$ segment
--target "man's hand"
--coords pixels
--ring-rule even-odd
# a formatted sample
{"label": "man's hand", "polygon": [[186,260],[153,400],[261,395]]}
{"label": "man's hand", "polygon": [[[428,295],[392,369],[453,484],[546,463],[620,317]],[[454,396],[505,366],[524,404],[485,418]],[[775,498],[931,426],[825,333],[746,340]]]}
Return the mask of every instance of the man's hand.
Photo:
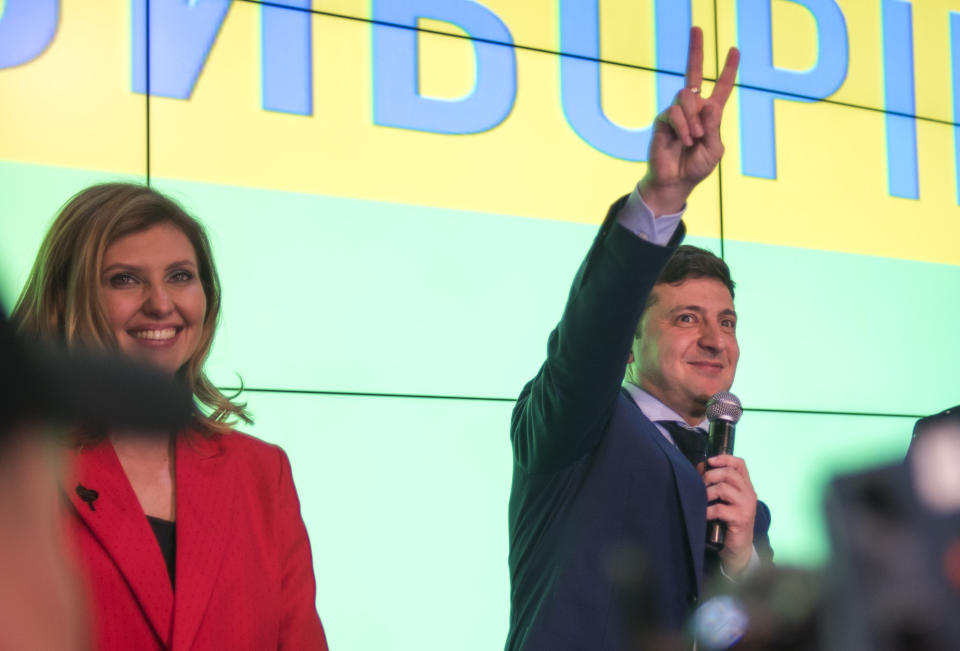
{"label": "man's hand", "polygon": [[746,568],[753,555],[753,538],[757,499],[744,460],[731,455],[719,455],[708,460],[709,468],[702,475],[707,488],[707,496],[708,504],[716,500],[720,501],[707,507],[706,516],[708,520],[720,520],[726,524],[724,547],[718,552],[725,572],[734,578]]}
{"label": "man's hand", "polygon": [[640,195],[656,216],[679,212],[693,188],[711,173],[723,155],[724,149],[720,136],[720,126],[723,110],[733,88],[739,62],[739,51],[735,48],[729,49],[723,69],[709,98],[702,97],[703,36],[700,27],[692,27],[690,34],[685,86],[677,95],[672,105],[657,117],[649,151],[647,172],[639,185]]}

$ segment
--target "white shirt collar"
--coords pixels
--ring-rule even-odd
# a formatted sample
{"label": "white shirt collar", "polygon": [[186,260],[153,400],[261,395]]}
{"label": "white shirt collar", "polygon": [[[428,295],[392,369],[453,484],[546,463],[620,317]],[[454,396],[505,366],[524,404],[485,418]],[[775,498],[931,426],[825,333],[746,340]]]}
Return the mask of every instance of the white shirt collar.
{"label": "white shirt collar", "polygon": [[[625,381],[623,385],[643,414],[650,420],[655,423],[658,421],[672,421],[686,424],[685,419],[672,409],[644,390],[637,386]],[[704,430],[708,429],[709,423],[705,417],[696,427]]]}

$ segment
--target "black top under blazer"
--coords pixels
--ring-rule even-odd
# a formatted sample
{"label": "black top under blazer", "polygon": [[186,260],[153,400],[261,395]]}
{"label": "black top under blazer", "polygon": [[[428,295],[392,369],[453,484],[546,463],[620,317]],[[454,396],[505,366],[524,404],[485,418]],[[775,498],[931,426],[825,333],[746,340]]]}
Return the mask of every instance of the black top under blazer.
{"label": "black top under blazer", "polygon": [[[509,509],[511,612],[506,651],[628,650],[628,617],[670,630],[679,631],[704,590],[706,490],[703,481],[689,461],[660,432],[620,388],[633,337],[649,292],[686,232],[682,222],[666,248],[649,243],[615,222],[626,196],[613,205],[574,280],[562,318],[549,337],[546,361],[520,394],[512,416],[513,473]],[[624,599],[627,594],[611,577],[611,568],[625,555],[643,560],[645,599]],[[754,543],[762,560],[772,558],[767,533],[771,517],[765,505],[758,503]]]}

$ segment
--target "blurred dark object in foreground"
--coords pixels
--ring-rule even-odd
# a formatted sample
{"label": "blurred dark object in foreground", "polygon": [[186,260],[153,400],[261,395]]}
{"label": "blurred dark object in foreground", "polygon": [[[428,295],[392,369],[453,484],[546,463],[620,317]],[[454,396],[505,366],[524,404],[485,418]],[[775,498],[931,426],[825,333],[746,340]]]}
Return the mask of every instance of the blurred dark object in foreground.
{"label": "blurred dark object in foreground", "polygon": [[955,651],[960,648],[960,406],[918,420],[906,462],[836,478],[830,483],[826,498],[826,513],[832,546],[831,560],[823,570],[782,567],[763,569],[740,584],[720,585],[726,593],[705,601],[696,612],[691,624],[699,651],[716,651],[720,649],[794,651]]}
{"label": "blurred dark object in foreground", "polygon": [[42,649],[46,651],[87,651],[91,648],[86,591],[66,553],[61,524],[62,497],[57,479],[62,459],[59,448],[50,442],[79,426],[103,430],[114,427],[167,434],[189,423],[195,411],[190,389],[169,375],[109,355],[75,354],[29,344],[15,335],[0,307],[0,649]]}
{"label": "blurred dark object in foreground", "polygon": [[661,603],[652,581],[648,562],[639,546],[625,543],[608,550],[604,560],[605,573],[618,594],[618,602],[622,605],[621,622],[626,629],[621,637],[630,640],[630,649],[641,651],[652,649],[659,651],[688,651],[692,645],[692,638],[678,632],[665,630],[660,627],[661,617]]}
{"label": "blurred dark object in foreground", "polygon": [[827,513],[833,546],[833,557],[827,576],[824,627],[826,649],[924,650],[960,650],[960,420],[953,409],[918,421],[907,462],[834,480],[827,497]]}
{"label": "blurred dark object in foreground", "polygon": [[192,395],[185,385],[169,375],[113,355],[71,352],[30,344],[14,334],[4,312],[0,307],[0,439],[18,422],[25,420],[85,425],[94,428],[116,427],[169,432],[188,424],[194,412]]}
{"label": "blurred dark object in foreground", "polygon": [[823,582],[821,571],[795,567],[783,566],[779,567],[764,567],[739,584],[728,584],[728,593],[716,596],[704,602],[693,617],[693,625],[698,651],[716,651],[729,648],[745,651],[808,651],[822,648],[820,641],[820,629]]}
{"label": "blurred dark object in foreground", "polygon": [[945,410],[933,415],[922,418],[918,420],[914,427],[911,441],[907,456],[909,458],[918,442],[930,433],[935,433],[941,431],[952,431],[960,435],[960,405]]}

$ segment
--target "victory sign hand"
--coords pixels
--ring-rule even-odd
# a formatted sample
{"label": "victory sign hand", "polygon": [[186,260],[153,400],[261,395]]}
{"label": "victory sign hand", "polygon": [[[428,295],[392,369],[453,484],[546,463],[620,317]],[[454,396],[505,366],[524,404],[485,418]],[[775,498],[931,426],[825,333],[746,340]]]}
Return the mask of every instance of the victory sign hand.
{"label": "victory sign hand", "polygon": [[656,215],[679,212],[693,188],[709,175],[717,165],[725,150],[720,135],[720,124],[724,107],[733,89],[739,62],[739,51],[735,48],[729,49],[723,69],[709,98],[702,95],[703,37],[700,27],[692,27],[690,34],[685,86],[677,95],[672,105],[657,117],[649,151],[647,173],[640,183],[641,196]]}

